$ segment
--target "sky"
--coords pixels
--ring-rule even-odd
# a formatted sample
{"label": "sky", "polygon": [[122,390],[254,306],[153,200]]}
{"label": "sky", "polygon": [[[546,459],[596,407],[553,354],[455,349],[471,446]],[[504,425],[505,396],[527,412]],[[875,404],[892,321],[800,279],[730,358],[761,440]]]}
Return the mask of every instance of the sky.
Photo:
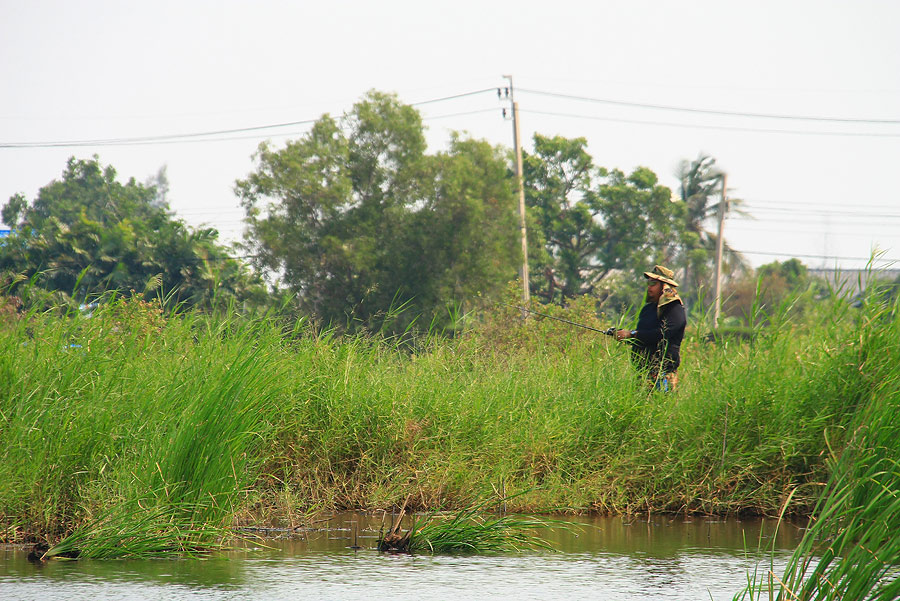
{"label": "sky", "polygon": [[534,133],[585,138],[596,165],[628,171],[646,165],[676,192],[678,164],[708,153],[727,174],[729,198],[741,199],[745,216],[732,211],[725,222],[725,238],[755,266],[797,256],[809,267],[859,268],[878,250],[880,267],[900,259],[900,190],[895,179],[900,160],[900,1],[783,0],[754,2],[605,0],[539,2],[382,0],[378,2],[102,1],[0,0],[0,203],[18,192],[33,200],[40,188],[61,176],[68,158],[98,158],[116,169],[121,180],[145,181],[165,166],[170,186],[168,198],[175,215],[194,225],[216,226],[225,242],[241,239],[243,213],[233,187],[254,169],[254,152],[264,139],[278,147],[305,134],[309,122],[326,113],[339,117],[371,89],[392,92],[422,112],[431,153],[445,148],[453,130],[511,148],[513,130],[493,89],[513,83],[525,151],[531,150]]}

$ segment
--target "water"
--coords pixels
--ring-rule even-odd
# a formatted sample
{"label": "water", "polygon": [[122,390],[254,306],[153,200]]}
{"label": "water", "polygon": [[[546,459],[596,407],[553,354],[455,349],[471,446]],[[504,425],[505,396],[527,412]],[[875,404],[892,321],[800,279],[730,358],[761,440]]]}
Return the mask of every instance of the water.
{"label": "water", "polygon": [[417,601],[482,599],[599,600],[729,600],[746,584],[748,570],[768,568],[770,555],[757,555],[758,546],[775,548],[775,567],[783,565],[802,534],[797,527],[783,524],[775,535],[775,522],[702,519],[685,520],[660,517],[626,520],[619,518],[576,518],[579,527],[568,530],[557,528],[541,533],[559,552],[534,552],[485,556],[417,556],[380,554],[372,548],[382,519],[353,514],[340,514],[300,537],[265,539],[269,548],[253,547],[208,560],[96,561],[29,563],[21,549],[0,550],[0,600],[197,600],[330,599],[371,601],[390,598],[413,598]]}

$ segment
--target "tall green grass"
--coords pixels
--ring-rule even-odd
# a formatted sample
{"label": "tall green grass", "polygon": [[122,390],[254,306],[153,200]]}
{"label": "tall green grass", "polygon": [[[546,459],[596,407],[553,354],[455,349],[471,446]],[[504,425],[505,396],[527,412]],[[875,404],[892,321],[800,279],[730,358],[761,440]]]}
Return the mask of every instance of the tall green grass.
{"label": "tall green grass", "polygon": [[[0,516],[23,531],[53,538],[104,515],[103,523],[126,522],[168,507],[175,536],[185,533],[184,523],[196,524],[198,532],[228,526],[255,477],[253,469],[266,434],[265,414],[271,412],[279,394],[278,374],[267,371],[268,365],[259,355],[280,348],[280,333],[264,321],[208,318],[197,315],[169,319],[151,305],[118,298],[87,318],[38,315],[12,324],[5,330],[7,350],[0,360],[2,395],[0,436],[4,445],[0,476],[5,485],[0,492]],[[118,506],[142,500],[131,517]]]}
{"label": "tall green grass", "polygon": [[[410,509],[460,509],[488,496],[512,497],[508,511],[775,513],[792,494],[792,512],[809,512],[820,493],[812,484],[828,476],[827,448],[842,449],[854,435],[853,419],[880,384],[872,366],[899,362],[900,352],[893,346],[877,357],[867,351],[865,334],[885,326],[868,321],[844,299],[832,297],[798,318],[787,310],[769,315],[752,340],[709,343],[696,323],[683,346],[682,386],[674,395],[651,391],[633,372],[626,348],[610,338],[546,319],[521,319],[518,310],[502,308],[470,318],[464,333],[452,339],[400,340],[369,336],[342,337],[275,316],[164,314],[153,306],[119,298],[102,304],[91,317],[45,313],[7,320],[0,330],[0,518],[8,537],[43,536],[53,542],[129,503],[168,509],[175,522],[227,528],[237,522],[294,522],[313,509],[386,508],[409,498]],[[559,315],[601,328],[610,326],[582,302]]]}
{"label": "tall green grass", "polygon": [[777,574],[771,568],[760,578],[751,579],[747,589],[735,598],[794,600],[892,600],[900,598],[900,492],[900,365],[896,360],[900,342],[900,303],[877,293],[870,295],[854,329],[858,342],[858,372],[873,385],[870,395],[848,425],[849,439],[844,447],[830,448],[830,476],[813,513],[810,526],[783,573]]}

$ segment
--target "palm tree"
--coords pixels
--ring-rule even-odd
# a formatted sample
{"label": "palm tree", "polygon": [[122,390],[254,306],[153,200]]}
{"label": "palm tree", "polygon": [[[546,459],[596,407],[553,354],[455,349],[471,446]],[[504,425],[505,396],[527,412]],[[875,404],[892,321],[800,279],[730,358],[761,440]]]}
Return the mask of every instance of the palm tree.
{"label": "palm tree", "polygon": [[[680,198],[686,208],[686,221],[682,248],[683,280],[688,286],[689,303],[697,300],[704,283],[709,280],[709,273],[714,262],[717,233],[706,228],[706,223],[718,213],[721,202],[721,190],[723,171],[716,166],[715,159],[708,155],[701,154],[693,161],[682,161],[677,172],[680,182]],[[723,261],[725,265],[725,272],[746,270],[749,266],[743,256],[723,241]],[[727,198],[726,211],[735,209],[743,202],[739,199]]]}

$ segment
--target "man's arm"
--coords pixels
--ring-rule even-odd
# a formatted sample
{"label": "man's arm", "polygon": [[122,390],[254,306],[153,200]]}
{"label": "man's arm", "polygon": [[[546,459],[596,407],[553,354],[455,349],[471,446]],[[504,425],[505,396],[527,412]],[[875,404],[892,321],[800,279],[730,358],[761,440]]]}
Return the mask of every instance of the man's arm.
{"label": "man's arm", "polygon": [[660,326],[656,328],[648,329],[622,330],[616,331],[616,339],[621,341],[628,339],[635,341],[645,347],[655,347],[663,337],[663,330]]}
{"label": "man's arm", "polygon": [[663,331],[660,323],[656,316],[656,307],[652,305],[641,310],[636,329],[632,330],[618,330],[616,333],[616,339],[620,341],[629,339],[636,344],[650,348],[655,347],[663,337]]}

